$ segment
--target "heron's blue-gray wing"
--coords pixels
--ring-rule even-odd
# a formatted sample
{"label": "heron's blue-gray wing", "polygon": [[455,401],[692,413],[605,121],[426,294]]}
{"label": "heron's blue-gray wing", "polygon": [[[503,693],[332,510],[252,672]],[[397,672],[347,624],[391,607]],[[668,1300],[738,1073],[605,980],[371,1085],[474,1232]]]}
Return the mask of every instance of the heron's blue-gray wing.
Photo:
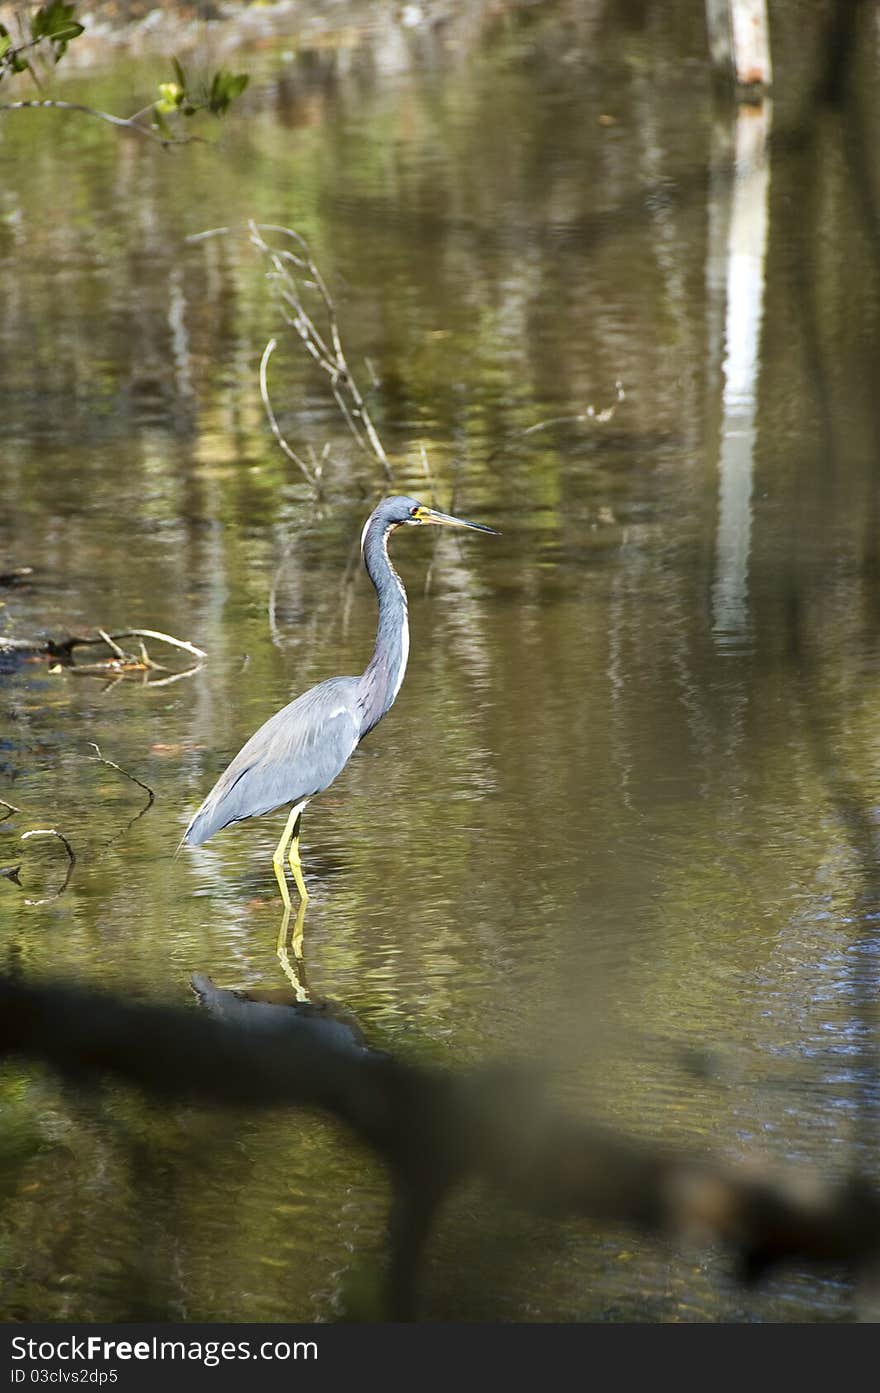
{"label": "heron's blue-gray wing", "polygon": [[360,728],[356,678],[338,676],[311,689],[268,719],[242,747],[205,799],[188,826],[184,840],[191,845],[200,845],[227,824],[266,813],[286,804],[301,802],[328,787],[342,770],[358,744]]}

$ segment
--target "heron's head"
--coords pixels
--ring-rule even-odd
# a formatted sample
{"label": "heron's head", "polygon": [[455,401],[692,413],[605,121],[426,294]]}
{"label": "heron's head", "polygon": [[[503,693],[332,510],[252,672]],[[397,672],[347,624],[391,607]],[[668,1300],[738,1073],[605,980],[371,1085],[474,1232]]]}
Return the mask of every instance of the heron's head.
{"label": "heron's head", "polygon": [[373,512],[364,529],[364,536],[374,519],[381,525],[384,531],[404,525],[434,525],[467,528],[497,535],[496,530],[488,526],[443,513],[428,507],[414,498],[406,496],[393,496],[383,500]]}

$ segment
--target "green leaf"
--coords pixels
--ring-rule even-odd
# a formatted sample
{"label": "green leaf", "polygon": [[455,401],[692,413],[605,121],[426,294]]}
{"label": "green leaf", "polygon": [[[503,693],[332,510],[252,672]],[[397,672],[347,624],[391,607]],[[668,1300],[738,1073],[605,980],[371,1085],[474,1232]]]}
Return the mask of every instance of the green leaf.
{"label": "green leaf", "polygon": [[245,73],[234,74],[224,69],[219,69],[213,76],[208,98],[208,108],[212,113],[217,115],[225,113],[231,104],[245,89],[249,82],[249,74]]}
{"label": "green leaf", "polygon": [[50,3],[35,12],[31,19],[31,33],[33,38],[68,39],[83,32],[83,26],[74,19],[75,5],[64,0],[50,0]]}
{"label": "green leaf", "polygon": [[50,0],[50,3],[35,12],[31,17],[30,24],[32,38],[36,40],[49,39],[57,63],[63,55],[69,42],[84,32],[84,26],[74,19],[75,5],[61,0]]}
{"label": "green leaf", "polygon": [[174,70],[177,83],[181,90],[185,92],[187,88],[187,83],[184,68],[176,56],[172,56],[171,62]]}

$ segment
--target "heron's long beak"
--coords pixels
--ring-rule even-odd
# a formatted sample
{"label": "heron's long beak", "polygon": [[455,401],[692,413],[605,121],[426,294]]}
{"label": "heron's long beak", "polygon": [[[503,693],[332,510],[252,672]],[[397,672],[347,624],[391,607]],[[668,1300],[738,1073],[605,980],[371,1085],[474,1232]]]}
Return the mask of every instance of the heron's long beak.
{"label": "heron's long beak", "polygon": [[421,507],[417,515],[418,521],[427,524],[456,527],[467,528],[495,535],[500,535],[496,530],[486,525],[466,520],[425,507]]}

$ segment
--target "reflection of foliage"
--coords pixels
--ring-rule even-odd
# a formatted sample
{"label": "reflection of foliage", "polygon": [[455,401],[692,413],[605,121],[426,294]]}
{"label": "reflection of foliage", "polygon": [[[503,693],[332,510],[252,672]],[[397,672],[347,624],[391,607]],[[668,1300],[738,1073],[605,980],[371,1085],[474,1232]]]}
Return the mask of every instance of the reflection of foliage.
{"label": "reflection of foliage", "polygon": [[[179,133],[179,118],[190,118],[202,112],[222,116],[248,85],[249,75],[218,69],[206,79],[195,83],[188,80],[182,66],[176,58],[171,58],[176,81],[159,83],[159,98],[130,118],[122,118],[82,104],[48,99],[0,104],[0,110],[18,110],[38,108],[74,111],[93,116],[110,124],[159,138],[164,144],[181,143],[190,138]],[[50,0],[49,4],[33,12],[27,20],[18,17],[19,36],[16,42],[5,25],[0,24],[0,81],[7,76],[28,72],[38,87],[42,84],[31,59],[38,52],[50,53],[55,64],[62,58],[70,42],[84,32],[84,26],[74,19],[75,5],[61,0]],[[152,117],[148,125],[139,118]]]}
{"label": "reflection of foliage", "polygon": [[14,1198],[19,1190],[26,1167],[48,1144],[48,1139],[41,1131],[40,1124],[30,1103],[28,1084],[25,1079],[7,1073],[0,1081],[0,1107],[3,1113],[4,1125],[0,1132],[0,1203]]}

